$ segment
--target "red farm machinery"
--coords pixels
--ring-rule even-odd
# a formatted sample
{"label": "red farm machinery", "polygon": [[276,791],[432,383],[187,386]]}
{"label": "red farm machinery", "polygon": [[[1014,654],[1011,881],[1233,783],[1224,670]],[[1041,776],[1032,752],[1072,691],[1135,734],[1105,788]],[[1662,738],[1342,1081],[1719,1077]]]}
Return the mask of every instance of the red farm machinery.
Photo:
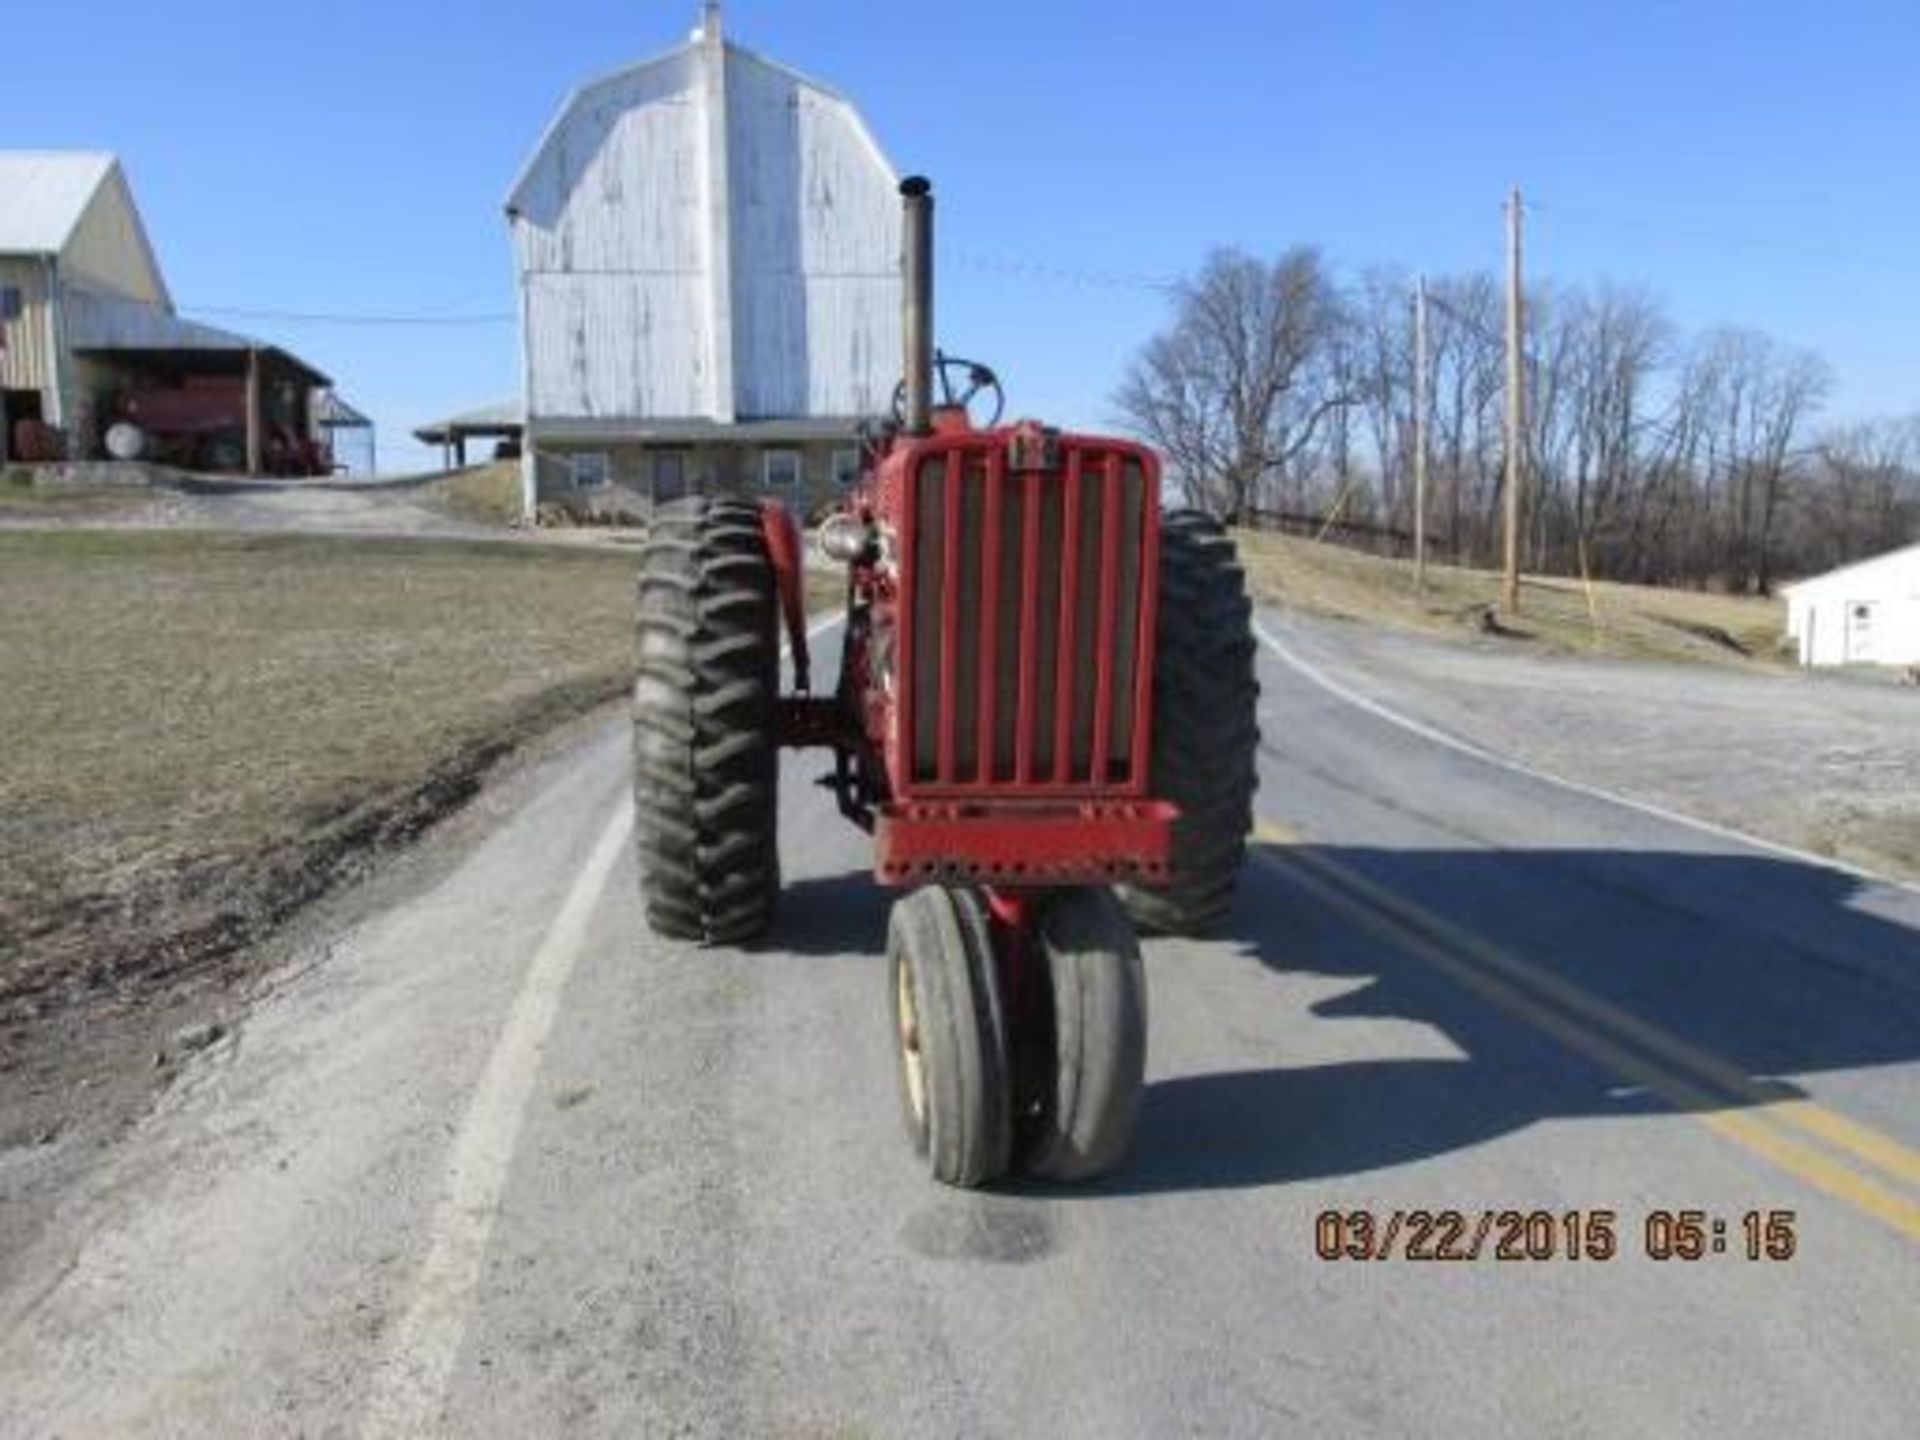
{"label": "red farm machinery", "polygon": [[[932,193],[917,177],[902,184],[905,376],[845,503],[820,527],[819,550],[848,574],[841,662],[832,694],[811,695],[799,531],[776,503],[696,496],[660,507],[642,556],[634,710],[638,856],[648,920],[657,933],[718,945],[749,940],[772,923],[780,881],[775,818],[780,747],[826,748],[841,813],[873,835],[876,879],[908,891],[891,909],[887,998],[909,1135],[939,1181],[977,1187],[1014,1171],[1059,1181],[1093,1178],[1119,1162],[1131,1135],[1145,1068],[1148,995],[1136,930],[1199,934],[1226,919],[1249,832],[1258,732],[1249,603],[1230,537],[1207,515],[1161,511],[1158,457],[1125,440],[1062,433],[1031,421],[999,426],[999,383],[985,367],[943,357],[932,345]],[[794,692],[781,695],[780,624],[791,652]],[[977,428],[968,407],[990,397],[995,413]]]}

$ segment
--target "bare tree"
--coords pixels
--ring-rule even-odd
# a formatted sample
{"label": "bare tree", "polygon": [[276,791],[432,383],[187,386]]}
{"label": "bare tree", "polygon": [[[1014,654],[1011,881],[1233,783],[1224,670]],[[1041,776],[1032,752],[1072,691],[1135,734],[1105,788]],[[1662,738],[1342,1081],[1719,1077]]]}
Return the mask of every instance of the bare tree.
{"label": "bare tree", "polygon": [[1731,588],[1770,594],[1773,567],[1772,538],[1794,457],[1794,441],[1818,407],[1830,383],[1827,367],[1816,355],[1784,346],[1755,331],[1724,327],[1709,333],[1699,342],[1693,364],[1699,378],[1698,397],[1706,408],[1706,481],[1719,514],[1723,578]]}
{"label": "bare tree", "polygon": [[1186,488],[1189,501],[1237,518],[1253,510],[1266,492],[1287,493],[1292,472],[1330,413],[1352,401],[1335,380],[1335,342],[1344,323],[1342,303],[1317,250],[1297,246],[1270,263],[1231,249],[1213,253],[1197,278],[1179,288],[1174,324],[1143,347],[1115,398],[1123,419],[1165,454]]}
{"label": "bare tree", "polygon": [[1500,482],[1500,403],[1504,382],[1500,345],[1501,288],[1491,274],[1477,273],[1440,279],[1428,287],[1434,322],[1431,361],[1435,373],[1432,435],[1435,448],[1436,514],[1444,518],[1447,547],[1455,560],[1469,563],[1492,556]]}
{"label": "bare tree", "polygon": [[1791,499],[1780,547],[1784,562],[1800,573],[1816,572],[1862,556],[1895,549],[1920,537],[1920,415],[1902,419],[1857,423],[1831,431],[1818,441],[1808,465],[1808,480]]}
{"label": "bare tree", "polygon": [[[1849,426],[1809,444],[1807,434],[1830,385],[1820,358],[1749,330],[1715,329],[1683,345],[1657,302],[1632,289],[1538,287],[1527,305],[1529,535],[1530,562],[1564,574],[1586,564],[1611,578],[1768,592],[1779,573],[1805,573],[1900,544],[1920,531],[1920,419]],[[1299,511],[1339,503],[1348,515],[1408,525],[1413,391],[1408,283],[1400,273],[1372,269],[1343,294],[1315,250],[1297,247],[1269,262],[1235,251],[1218,251],[1179,293],[1172,325],[1141,350],[1115,400],[1125,423],[1163,450],[1191,502],[1237,517],[1270,506]],[[1498,546],[1502,476],[1502,294],[1495,277],[1481,271],[1430,282],[1430,513],[1436,543],[1464,563],[1490,563]]]}
{"label": "bare tree", "polygon": [[1347,344],[1349,381],[1377,480],[1380,518],[1387,524],[1404,525],[1411,521],[1411,499],[1407,492],[1411,468],[1414,391],[1411,337],[1411,285],[1399,272],[1373,270],[1364,275],[1350,304]]}
{"label": "bare tree", "polygon": [[1569,313],[1570,415],[1571,519],[1576,545],[1590,545],[1595,565],[1610,572],[1621,558],[1618,553],[1652,472],[1644,454],[1650,390],[1668,346],[1670,326],[1649,296],[1605,287],[1594,295],[1578,297]]}

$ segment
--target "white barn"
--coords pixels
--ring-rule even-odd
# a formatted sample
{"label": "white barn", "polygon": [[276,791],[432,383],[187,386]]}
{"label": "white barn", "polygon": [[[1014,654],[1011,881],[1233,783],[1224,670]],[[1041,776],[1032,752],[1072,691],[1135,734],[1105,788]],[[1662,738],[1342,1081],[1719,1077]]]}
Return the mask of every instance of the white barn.
{"label": "white barn", "polygon": [[830,88],[724,40],[717,4],[707,4],[701,30],[682,48],[583,85],[567,100],[512,188],[507,207],[518,274],[522,340],[524,496],[529,513],[543,497],[645,505],[692,490],[773,488],[803,504],[851,478],[857,424],[887,406],[901,371],[898,177],[850,103]]}
{"label": "white barn", "polygon": [[1920,667],[1920,544],[1915,544],[1782,587],[1788,606],[1788,635],[1796,641],[1802,665],[1867,664]]}

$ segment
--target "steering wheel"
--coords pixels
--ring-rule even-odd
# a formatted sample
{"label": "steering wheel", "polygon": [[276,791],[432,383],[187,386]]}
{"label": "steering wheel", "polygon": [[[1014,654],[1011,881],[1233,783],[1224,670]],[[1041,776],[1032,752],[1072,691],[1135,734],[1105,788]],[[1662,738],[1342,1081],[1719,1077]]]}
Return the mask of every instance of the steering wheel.
{"label": "steering wheel", "polygon": [[[990,429],[999,423],[1005,408],[1004,390],[991,367],[936,350],[934,360],[934,373],[940,397],[936,404],[942,407],[957,407],[967,411],[972,421],[971,405],[980,395],[991,394],[992,412],[981,428]],[[896,425],[904,429],[906,418],[906,384],[904,379],[897,384],[892,400],[891,415]]]}

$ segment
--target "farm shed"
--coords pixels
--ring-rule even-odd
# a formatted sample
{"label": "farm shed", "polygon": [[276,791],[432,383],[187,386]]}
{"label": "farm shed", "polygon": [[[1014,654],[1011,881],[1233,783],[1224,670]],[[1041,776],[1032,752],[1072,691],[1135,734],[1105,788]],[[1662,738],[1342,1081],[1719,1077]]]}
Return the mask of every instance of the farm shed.
{"label": "farm shed", "polygon": [[1920,667],[1920,544],[1915,544],[1782,587],[1788,606],[1788,633],[1797,643],[1802,665],[1865,664]]}
{"label": "farm shed", "polygon": [[852,105],[834,90],[725,40],[717,4],[709,4],[692,42],[584,85],[567,100],[512,189],[507,208],[519,278],[523,356],[523,495],[530,514],[542,497],[641,507],[691,490],[766,490],[809,508],[853,477],[859,422],[885,411],[900,373],[898,178]]}
{"label": "farm shed", "polygon": [[413,435],[423,444],[442,448],[444,468],[466,467],[468,463],[467,443],[474,440],[493,441],[501,458],[518,453],[523,429],[521,404],[517,398],[496,402],[415,428]]}
{"label": "farm shed", "polygon": [[314,395],[332,382],[316,368],[279,347],[178,316],[123,172],[114,156],[102,152],[0,152],[0,460],[107,459],[106,435],[120,421],[140,430],[144,456],[202,469],[306,474],[327,468],[313,414]]}

